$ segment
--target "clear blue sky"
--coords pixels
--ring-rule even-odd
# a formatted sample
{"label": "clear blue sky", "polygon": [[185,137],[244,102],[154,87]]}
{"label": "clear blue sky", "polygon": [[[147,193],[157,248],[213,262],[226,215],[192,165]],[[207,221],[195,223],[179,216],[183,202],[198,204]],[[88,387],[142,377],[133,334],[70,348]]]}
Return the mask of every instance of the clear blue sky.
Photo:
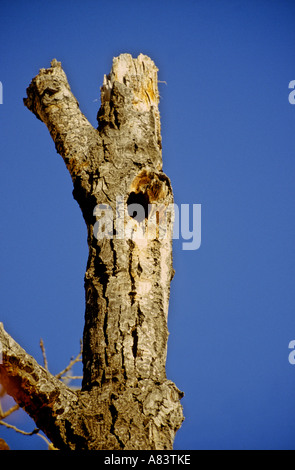
{"label": "clear blue sky", "polygon": [[[283,0],[203,0],[49,1],[1,0],[0,80],[3,85],[3,102],[0,106],[1,178],[0,319],[9,333],[41,363],[39,339],[43,338],[51,371],[58,373],[78,351],[83,328],[84,304],[83,282],[87,256],[86,229],[78,206],[72,196],[72,184],[62,159],[56,152],[47,128],[24,107],[22,100],[32,78],[54,58],[60,60],[83,112],[95,127],[103,74],[109,72],[113,57],[124,52],[149,55],[158,66],[160,83],[164,170],[171,179],[177,204],[202,204],[202,245],[198,251],[183,251],[181,240],[174,242],[174,265],[176,272],[171,288],[167,374],[185,394],[182,402],[186,419],[175,440],[175,449],[295,449],[295,367],[288,362],[288,343],[295,338],[295,222],[295,106],[288,102],[288,83],[295,78],[295,2]],[[13,449],[47,449],[41,438],[20,436],[0,427],[0,433]],[[35,426],[21,411],[9,421],[28,431]]]}

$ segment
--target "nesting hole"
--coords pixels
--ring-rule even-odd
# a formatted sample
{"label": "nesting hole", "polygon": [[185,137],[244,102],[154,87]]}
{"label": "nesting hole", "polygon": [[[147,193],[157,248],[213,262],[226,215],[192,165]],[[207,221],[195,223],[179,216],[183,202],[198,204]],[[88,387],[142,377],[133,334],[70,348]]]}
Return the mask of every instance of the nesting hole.
{"label": "nesting hole", "polygon": [[133,218],[139,223],[148,218],[150,209],[149,204],[149,199],[147,194],[140,191],[139,193],[131,192],[130,194],[127,201],[127,205],[128,215]]}

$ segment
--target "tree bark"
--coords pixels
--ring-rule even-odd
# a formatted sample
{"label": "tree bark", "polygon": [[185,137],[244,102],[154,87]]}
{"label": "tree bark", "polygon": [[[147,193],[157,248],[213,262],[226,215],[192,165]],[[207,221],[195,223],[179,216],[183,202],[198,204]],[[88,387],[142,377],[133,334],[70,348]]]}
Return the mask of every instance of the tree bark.
{"label": "tree bark", "polygon": [[170,287],[170,283],[174,273],[172,263],[173,195],[169,178],[162,171],[162,154],[156,66],[150,58],[141,54],[135,59],[128,54],[123,54],[113,60],[112,71],[104,79],[101,89],[101,105],[98,115],[98,129],[94,129],[81,112],[60,63],[54,59],[49,69],[41,69],[28,88],[25,104],[48,128],[58,152],[63,158],[73,180],[73,195],[80,207],[87,226],[89,254],[85,276],[85,323],[83,337],[83,379],[81,391],[74,392],[42,368],[17,345],[2,328],[0,332],[3,360],[0,366],[0,381],[20,405],[28,412],[58,449],[172,449],[174,437],[183,420],[180,399],[183,395],[166,376],[165,368],[168,336],[167,321]]}

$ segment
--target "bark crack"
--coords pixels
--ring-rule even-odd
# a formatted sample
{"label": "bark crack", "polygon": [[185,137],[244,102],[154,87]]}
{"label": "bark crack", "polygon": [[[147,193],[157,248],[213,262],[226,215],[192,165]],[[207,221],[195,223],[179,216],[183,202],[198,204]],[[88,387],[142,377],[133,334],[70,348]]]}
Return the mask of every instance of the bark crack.
{"label": "bark crack", "polygon": [[135,246],[135,245],[134,241],[129,239],[128,241],[129,247],[129,261],[128,270],[130,278],[131,284],[131,289],[129,293],[129,294],[131,301],[131,306],[135,303],[136,291],[135,277],[133,271],[133,253]]}
{"label": "bark crack", "polygon": [[[118,416],[118,412],[114,404],[112,402],[110,406],[109,405],[109,410],[111,414],[112,420],[111,426],[110,429],[110,433],[113,434],[118,442],[121,449],[124,449],[125,445],[124,444],[116,433],[115,430],[116,420],[117,422]],[[114,395],[113,397],[110,398],[114,398]],[[116,400],[116,397],[115,398]]]}
{"label": "bark crack", "polygon": [[136,359],[137,355],[138,341],[138,336],[137,327],[135,327],[132,331],[132,336],[133,340],[132,351],[134,359]]}

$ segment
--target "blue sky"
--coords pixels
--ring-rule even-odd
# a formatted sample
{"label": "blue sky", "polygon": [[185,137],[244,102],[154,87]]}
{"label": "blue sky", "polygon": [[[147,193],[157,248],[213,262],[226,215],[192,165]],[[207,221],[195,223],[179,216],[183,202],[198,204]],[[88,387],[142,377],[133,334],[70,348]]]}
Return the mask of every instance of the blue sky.
{"label": "blue sky", "polygon": [[[110,71],[112,58],[124,52],[149,55],[159,68],[160,94],[164,170],[171,179],[177,204],[202,204],[202,244],[198,251],[183,251],[181,240],[174,240],[174,266],[176,273],[171,286],[167,375],[186,394],[182,401],[186,418],[176,437],[174,449],[295,449],[295,366],[288,362],[288,343],[295,338],[294,249],[295,106],[288,102],[288,83],[295,78],[295,2],[285,0],[195,0],[57,1],[1,1],[0,77],[3,87],[3,102],[0,106],[1,176],[0,318],[6,329],[29,353],[42,363],[38,339],[43,338],[51,372],[58,373],[78,351],[83,328],[84,304],[83,281],[87,257],[86,229],[78,206],[72,196],[72,184],[62,159],[56,152],[47,128],[24,107],[22,100],[32,78],[54,58],[60,60],[82,111],[95,127],[103,75]],[[13,449],[47,449],[41,438],[20,436],[1,427],[0,433]],[[20,410],[9,422],[31,431],[35,424]]]}

